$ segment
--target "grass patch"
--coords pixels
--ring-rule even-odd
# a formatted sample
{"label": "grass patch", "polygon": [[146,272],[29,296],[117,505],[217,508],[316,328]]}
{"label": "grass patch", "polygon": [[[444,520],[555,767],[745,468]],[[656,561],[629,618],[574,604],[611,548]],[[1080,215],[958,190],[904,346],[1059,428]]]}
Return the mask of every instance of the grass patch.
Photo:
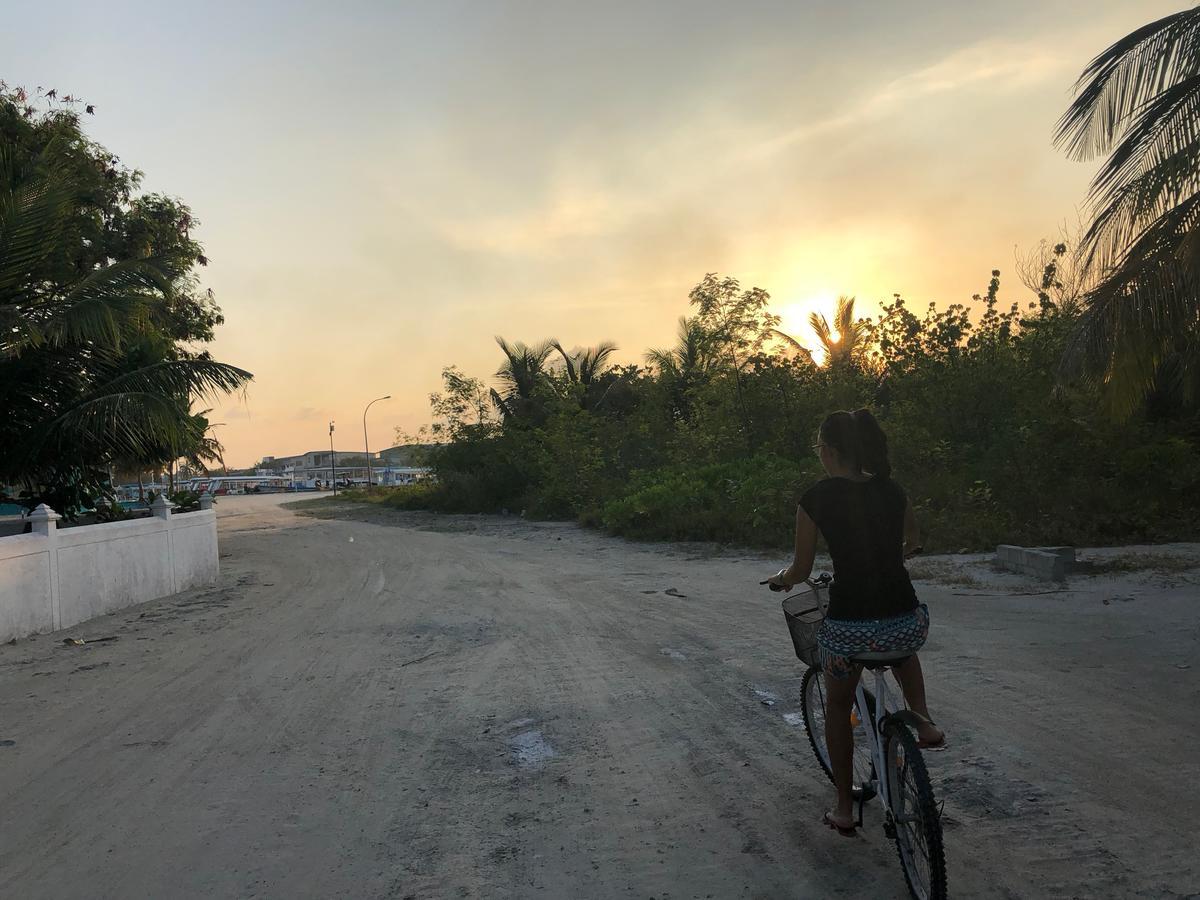
{"label": "grass patch", "polygon": [[1096,559],[1076,561],[1075,571],[1085,574],[1115,574],[1148,571],[1163,573],[1181,573],[1200,568],[1200,559],[1194,556],[1134,551]]}
{"label": "grass patch", "polygon": [[952,563],[926,559],[918,561],[911,561],[906,565],[911,579],[915,581],[930,581],[944,585],[977,588],[986,586],[981,581]]}

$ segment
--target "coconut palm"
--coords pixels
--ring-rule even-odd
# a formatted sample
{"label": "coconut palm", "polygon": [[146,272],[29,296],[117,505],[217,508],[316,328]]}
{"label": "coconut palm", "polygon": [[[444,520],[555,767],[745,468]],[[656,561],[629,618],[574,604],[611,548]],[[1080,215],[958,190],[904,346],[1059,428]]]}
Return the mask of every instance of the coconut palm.
{"label": "coconut palm", "polygon": [[811,351],[801,343],[796,338],[777,328],[772,328],[768,331],[785,346],[786,351],[791,353],[796,357],[812,362],[813,358]]}
{"label": "coconut palm", "polygon": [[678,319],[677,343],[673,349],[650,349],[645,355],[646,361],[664,374],[684,378],[707,375],[716,364],[716,356],[710,335],[698,319],[684,316]]}
{"label": "coconut palm", "polygon": [[603,372],[605,363],[618,348],[611,342],[604,342],[594,347],[578,348],[568,353],[557,340],[550,342],[550,346],[559,353],[563,360],[565,372],[570,383],[586,386],[593,384]]}
{"label": "coconut palm", "polygon": [[55,261],[73,258],[72,223],[86,208],[85,190],[71,169],[56,164],[53,148],[21,168],[6,151],[0,153],[0,409],[0,482],[21,485],[33,496],[55,497],[66,515],[101,485],[100,472],[115,459],[152,461],[166,452],[176,458],[195,448],[191,403],[194,398],[235,391],[252,377],[244,370],[214,361],[205,353],[186,352],[155,327],[155,318],[171,301],[175,273],[169,264],[152,259],[118,261],[69,275]]}
{"label": "coconut palm", "polygon": [[854,318],[855,297],[840,296],[838,300],[832,326],[823,314],[812,312],[809,319],[810,325],[825,353],[827,366],[835,367],[845,366],[856,362],[867,336],[866,324]]}
{"label": "coconut palm", "polygon": [[630,374],[606,370],[606,364],[611,356],[618,348],[611,342],[603,342],[595,347],[579,348],[567,352],[558,341],[552,341],[551,345],[562,357],[564,374],[569,385],[578,385],[576,390],[581,408],[594,411],[603,406],[611,391],[617,383],[627,381]]}
{"label": "coconut palm", "polygon": [[547,382],[547,361],[553,349],[552,342],[544,342],[531,346],[518,341],[511,344],[498,335],[495,339],[506,357],[496,375],[501,384],[501,390],[491,389],[491,395],[494,403],[506,421],[519,421],[539,417],[541,404],[537,395]]}
{"label": "coconut palm", "polygon": [[1172,388],[1194,397],[1200,374],[1200,171],[1200,6],[1146,24],[1107,48],[1090,63],[1077,82],[1077,97],[1058,124],[1056,143],[1078,160],[1109,154],[1092,182],[1089,197],[1091,223],[1083,238],[1087,262],[1103,280],[1088,296],[1086,308],[1064,360],[1065,370],[1101,382],[1113,412],[1129,415],[1154,386]]}

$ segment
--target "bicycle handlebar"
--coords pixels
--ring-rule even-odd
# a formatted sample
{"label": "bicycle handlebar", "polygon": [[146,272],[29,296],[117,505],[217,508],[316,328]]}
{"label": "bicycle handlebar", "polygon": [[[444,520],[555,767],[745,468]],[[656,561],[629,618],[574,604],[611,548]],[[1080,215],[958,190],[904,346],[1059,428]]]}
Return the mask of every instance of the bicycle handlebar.
{"label": "bicycle handlebar", "polygon": [[[804,583],[815,590],[819,588],[828,586],[832,581],[832,576],[828,573],[824,572],[814,578],[811,577],[804,580]],[[772,592],[781,592],[791,589],[787,587],[773,583],[768,579],[760,582],[760,585],[767,585]]]}

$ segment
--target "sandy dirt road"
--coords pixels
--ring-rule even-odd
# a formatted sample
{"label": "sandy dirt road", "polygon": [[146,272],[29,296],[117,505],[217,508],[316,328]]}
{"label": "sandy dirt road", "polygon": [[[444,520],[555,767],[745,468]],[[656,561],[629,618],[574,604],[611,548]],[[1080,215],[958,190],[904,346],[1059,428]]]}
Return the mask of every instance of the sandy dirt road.
{"label": "sandy dirt road", "polygon": [[[303,518],[266,497],[222,499],[220,584],[0,648],[0,898],[340,897],[351,898],[892,898],[906,895],[894,848],[883,836],[877,803],[860,838],[842,839],[818,824],[831,792],[796,721],[800,675],[775,597],[756,586],[772,564],[753,555],[631,544],[565,526],[466,517],[446,519],[360,510],[336,519]],[[1200,576],[1185,572],[1076,579],[1069,593],[1023,596],[985,588],[920,584],[935,621],[925,658],[932,708],[954,742],[951,750],[927,758],[944,806],[951,892],[960,897],[1187,897],[1200,893],[1197,740],[1200,736]],[[62,646],[64,634],[119,639],[80,647]]]}

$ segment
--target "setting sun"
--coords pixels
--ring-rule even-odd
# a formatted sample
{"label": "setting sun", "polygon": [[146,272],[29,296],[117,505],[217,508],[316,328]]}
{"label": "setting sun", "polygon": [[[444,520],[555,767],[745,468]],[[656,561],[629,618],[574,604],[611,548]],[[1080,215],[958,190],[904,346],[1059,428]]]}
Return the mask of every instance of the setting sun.
{"label": "setting sun", "polygon": [[781,320],[779,328],[812,352],[818,363],[822,361],[824,354],[809,322],[810,314],[815,313],[824,316],[832,325],[837,297],[836,292],[823,290],[809,295],[803,299],[781,304],[774,310]]}

